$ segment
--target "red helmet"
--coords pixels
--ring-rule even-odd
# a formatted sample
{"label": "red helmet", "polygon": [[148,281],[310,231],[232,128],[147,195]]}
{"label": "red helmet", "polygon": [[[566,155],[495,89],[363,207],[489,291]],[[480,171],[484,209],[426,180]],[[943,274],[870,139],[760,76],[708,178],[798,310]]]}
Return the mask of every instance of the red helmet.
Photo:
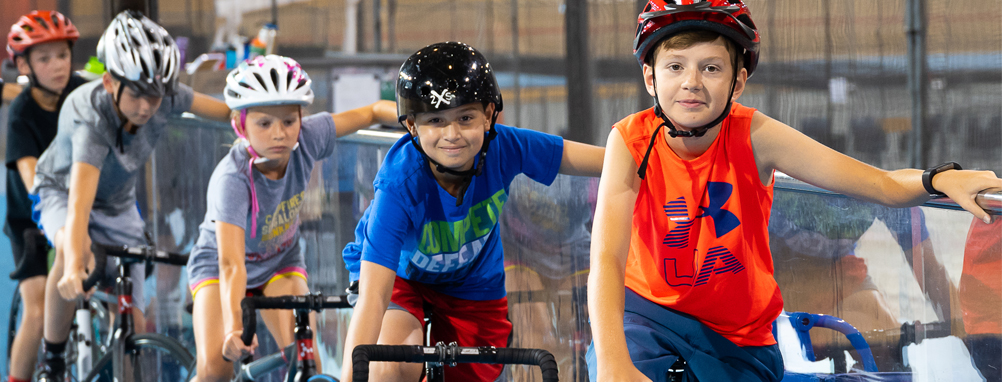
{"label": "red helmet", "polygon": [[661,40],[676,33],[689,30],[706,30],[718,33],[732,40],[744,49],[745,66],[750,76],[754,71],[758,63],[760,38],[747,7],[742,0],[648,0],[648,3],[638,18],[638,26],[634,43],[634,54],[641,66],[650,50]]}
{"label": "red helmet", "polygon": [[22,55],[30,47],[43,43],[64,40],[74,42],[81,36],[75,26],[63,15],[56,11],[34,11],[23,16],[12,26],[7,38],[7,51],[11,56]]}

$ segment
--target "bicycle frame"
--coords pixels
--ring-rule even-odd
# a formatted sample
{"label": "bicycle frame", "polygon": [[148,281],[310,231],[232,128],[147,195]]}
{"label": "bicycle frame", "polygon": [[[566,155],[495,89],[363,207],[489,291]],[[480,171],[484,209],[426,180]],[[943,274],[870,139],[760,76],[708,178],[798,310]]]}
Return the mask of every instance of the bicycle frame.
{"label": "bicycle frame", "polygon": [[[133,316],[133,283],[131,279],[131,262],[124,262],[123,257],[147,263],[152,262],[158,262],[177,265],[185,265],[187,261],[187,256],[157,251],[149,246],[132,248],[125,246],[110,246],[95,244],[93,246],[96,261],[95,270],[83,283],[84,290],[90,290],[102,277],[108,256],[114,256],[117,263],[117,276],[115,280],[114,291],[118,309],[118,320],[111,336],[111,344],[108,351],[112,351],[112,370],[114,381],[125,381],[125,366],[132,356],[127,347],[128,339],[135,334],[135,324]],[[81,303],[78,303],[77,318],[88,318],[86,322],[88,327],[85,331],[90,332],[89,323],[89,312],[81,312]],[[80,359],[93,357],[89,348],[78,356],[78,365]],[[78,374],[90,376],[96,370],[89,370],[86,374],[77,372]],[[87,337],[92,340],[92,333]],[[89,363],[85,368],[90,369]]]}
{"label": "bicycle frame", "polygon": [[76,337],[76,368],[78,375],[88,375],[91,371],[94,359],[91,347],[94,341],[93,332],[91,325],[92,316],[90,311],[88,302],[84,299],[78,299],[75,315],[75,320],[77,324]]}
{"label": "bicycle frame", "polygon": [[132,316],[133,306],[131,272],[130,267],[119,260],[118,271],[118,276],[116,279],[115,291],[118,303],[118,311],[119,317],[118,324],[112,337],[112,345],[110,351],[114,352],[113,355],[113,374],[116,381],[125,381],[125,363],[127,359],[126,339],[134,334],[134,320]]}

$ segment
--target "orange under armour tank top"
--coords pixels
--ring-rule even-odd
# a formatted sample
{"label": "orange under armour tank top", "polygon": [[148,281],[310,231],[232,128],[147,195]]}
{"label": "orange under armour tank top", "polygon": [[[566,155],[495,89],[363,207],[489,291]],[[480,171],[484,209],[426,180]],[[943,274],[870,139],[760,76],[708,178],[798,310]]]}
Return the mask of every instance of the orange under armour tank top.
{"label": "orange under armour tank top", "polygon": [[[706,152],[693,160],[682,160],[667,146],[665,128],[661,130],[649,158],[647,172],[638,194],[633,218],[631,244],[626,267],[626,287],[655,303],[690,315],[739,346],[763,346],[776,344],[771,331],[773,322],[783,309],[782,297],[773,275],[774,271],[767,230],[774,189],[761,183],[750,141],[750,125],[755,109],[734,103],[728,117],[723,120],[718,137]],[[661,122],[651,108],[632,115],[614,125],[639,166],[655,130]]]}

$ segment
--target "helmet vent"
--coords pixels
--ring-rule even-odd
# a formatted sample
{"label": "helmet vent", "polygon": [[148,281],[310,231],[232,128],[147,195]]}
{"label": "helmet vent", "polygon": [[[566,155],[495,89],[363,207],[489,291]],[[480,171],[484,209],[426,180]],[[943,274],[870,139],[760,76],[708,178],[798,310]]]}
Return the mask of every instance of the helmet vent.
{"label": "helmet vent", "polygon": [[151,74],[150,68],[148,66],[145,60],[139,60],[139,62],[142,68],[142,72],[143,74],[147,74],[149,77],[153,77]]}
{"label": "helmet vent", "polygon": [[[242,87],[249,89],[253,89],[250,85],[245,82],[239,82],[239,85]],[[231,93],[236,94],[236,93],[231,91]]]}
{"label": "helmet vent", "polygon": [[[287,72],[287,76],[286,81],[287,86],[293,84],[294,82],[294,74],[291,70]],[[302,85],[300,83],[298,87],[297,85],[296,89],[297,89]]]}
{"label": "helmet vent", "polygon": [[256,79],[261,87],[265,87],[265,80],[258,73],[254,72],[253,74]]}
{"label": "helmet vent", "polygon": [[757,29],[751,18],[746,14],[741,14],[743,15],[738,15],[736,18],[744,24],[752,28],[753,29]]}
{"label": "helmet vent", "polygon": [[35,16],[34,18],[39,24],[43,29],[49,29],[49,27],[47,23],[41,17]]}
{"label": "helmet vent", "polygon": [[161,54],[161,52],[157,50],[156,50],[151,53],[153,53],[154,65],[159,68],[159,67],[163,66]]}
{"label": "helmet vent", "polygon": [[279,77],[276,69],[272,68],[269,72],[272,81],[271,83],[276,90],[277,90],[277,86],[279,81]]}
{"label": "helmet vent", "polygon": [[50,14],[50,19],[52,23],[53,26],[56,27],[60,25],[55,13],[51,13],[53,14]]}

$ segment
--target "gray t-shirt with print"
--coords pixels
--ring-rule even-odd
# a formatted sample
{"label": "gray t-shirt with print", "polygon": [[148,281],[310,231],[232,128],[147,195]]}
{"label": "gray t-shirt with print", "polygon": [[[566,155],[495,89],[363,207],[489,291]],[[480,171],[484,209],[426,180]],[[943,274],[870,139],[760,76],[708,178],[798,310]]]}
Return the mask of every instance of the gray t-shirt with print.
{"label": "gray t-shirt with print", "polygon": [[195,283],[207,278],[218,277],[218,247],[216,239],[216,220],[235,225],[245,230],[246,267],[249,287],[261,285],[285,264],[282,259],[299,252],[298,233],[300,222],[299,215],[311,173],[316,162],[332,155],[336,148],[336,130],[330,114],[323,113],[303,118],[299,148],[291,153],[285,175],[280,179],[272,181],[255,169],[252,173],[259,208],[255,238],[251,238],[251,185],[248,175],[250,157],[247,151],[247,142],[242,140],[234,146],[215,168],[209,182],[207,193],[207,206],[205,218],[200,227],[200,234],[189,260],[190,283]]}
{"label": "gray t-shirt with print", "polygon": [[118,131],[122,123],[115,109],[113,96],[104,89],[101,81],[92,81],[79,87],[68,95],[60,112],[56,137],[39,159],[36,169],[35,186],[32,192],[37,193],[39,189],[46,188],[68,193],[72,163],[79,162],[90,164],[101,170],[93,208],[115,214],[135,207],[135,175],[145,164],[167,126],[168,116],[180,114],[191,109],[194,93],[190,87],[179,83],[176,94],[164,98],[157,112],[133,134],[122,132],[122,148],[117,145]]}

